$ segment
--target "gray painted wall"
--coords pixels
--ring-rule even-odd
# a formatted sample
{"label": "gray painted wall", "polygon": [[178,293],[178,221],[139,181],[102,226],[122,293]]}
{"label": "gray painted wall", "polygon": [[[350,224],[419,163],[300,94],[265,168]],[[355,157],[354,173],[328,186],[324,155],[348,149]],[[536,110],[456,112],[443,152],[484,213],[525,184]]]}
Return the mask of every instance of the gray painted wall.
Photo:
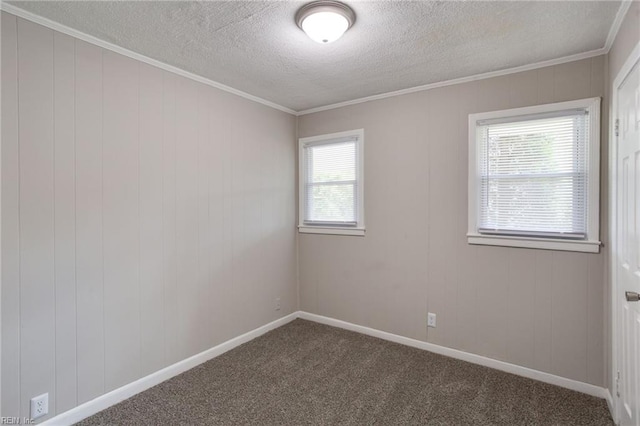
{"label": "gray painted wall", "polygon": [[[605,95],[605,56],[360,104],[298,117],[299,137],[363,128],[365,132],[365,209],[367,231],[365,237],[353,237],[299,234],[300,305],[302,310],[524,366],[600,386],[605,384],[604,351],[604,311],[605,307],[604,254],[592,254],[468,245],[465,236],[467,228],[467,120],[470,113],[517,107]],[[437,328],[426,330],[427,311],[437,313]],[[602,142],[602,152],[607,150],[606,136]]]}
{"label": "gray painted wall", "polygon": [[[295,118],[2,13],[2,415],[28,416],[28,398],[43,392],[51,393],[49,417],[297,309],[295,224]],[[604,256],[521,249],[470,246],[466,244],[467,114],[475,112],[604,95],[626,56],[640,38],[640,2],[633,3],[609,56],[362,104],[300,117],[298,124],[300,137],[364,127],[365,131],[367,237],[299,235],[300,309],[499,359],[597,385],[608,384],[608,292]],[[438,328],[426,330],[426,311],[438,313]],[[603,140],[603,207],[606,202],[606,136]],[[274,312],[274,297],[282,297],[283,310]]]}
{"label": "gray painted wall", "polygon": [[[49,417],[297,310],[295,212],[295,117],[178,76],[75,39],[2,12],[2,416],[29,416],[29,398],[49,391]],[[275,311],[275,297],[282,297],[282,310]]]}
{"label": "gray painted wall", "polygon": [[609,76],[612,84],[620,69],[633,49],[640,40],[640,0],[632,1],[629,9],[623,21],[609,53]]}

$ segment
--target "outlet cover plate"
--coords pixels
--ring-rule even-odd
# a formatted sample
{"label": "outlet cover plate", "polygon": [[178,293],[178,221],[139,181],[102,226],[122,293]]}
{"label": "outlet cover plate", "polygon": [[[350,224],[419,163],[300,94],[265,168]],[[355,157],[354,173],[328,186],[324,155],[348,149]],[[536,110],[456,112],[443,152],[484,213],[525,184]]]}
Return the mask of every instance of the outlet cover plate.
{"label": "outlet cover plate", "polygon": [[31,419],[35,419],[39,418],[48,414],[48,393],[46,393],[33,398],[30,401],[30,415]]}
{"label": "outlet cover plate", "polygon": [[434,313],[428,313],[427,323],[428,327],[432,327],[435,328],[436,326],[436,314]]}

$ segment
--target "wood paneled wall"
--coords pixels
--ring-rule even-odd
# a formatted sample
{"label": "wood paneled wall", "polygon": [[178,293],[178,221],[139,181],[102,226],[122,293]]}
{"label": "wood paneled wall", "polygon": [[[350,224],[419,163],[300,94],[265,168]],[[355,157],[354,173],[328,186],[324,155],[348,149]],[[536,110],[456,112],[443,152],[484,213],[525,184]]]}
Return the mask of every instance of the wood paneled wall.
{"label": "wood paneled wall", "polygon": [[[2,416],[29,416],[29,399],[47,391],[52,416],[289,313],[297,310],[295,226],[295,117],[249,101],[72,38],[2,12]],[[281,297],[282,309],[275,312],[275,298]]]}
{"label": "wood paneled wall", "polygon": [[[605,255],[467,245],[468,114],[472,113],[601,96],[605,95],[605,56],[590,59],[355,105],[298,117],[299,137],[304,137],[361,128],[365,130],[365,200],[366,234],[365,238],[306,234],[299,235],[300,304],[303,310],[473,353],[600,386],[605,385],[604,309],[607,297],[604,282]],[[602,164],[607,165],[606,112],[603,116]],[[427,312],[437,313],[437,328],[427,329]],[[601,210],[606,208],[606,197],[602,197]],[[601,174],[606,182],[606,165]],[[607,222],[603,213],[603,228]]]}

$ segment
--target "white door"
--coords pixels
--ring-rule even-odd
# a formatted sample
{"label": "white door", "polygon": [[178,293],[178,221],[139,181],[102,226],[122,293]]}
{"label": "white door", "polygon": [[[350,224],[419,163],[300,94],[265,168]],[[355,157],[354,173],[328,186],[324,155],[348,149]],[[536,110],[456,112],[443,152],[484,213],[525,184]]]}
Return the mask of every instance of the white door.
{"label": "white door", "polygon": [[617,163],[616,184],[617,238],[614,256],[616,270],[615,297],[617,301],[618,363],[619,374],[618,391],[618,405],[620,425],[640,426],[640,301],[636,300],[640,290],[640,62],[636,62],[617,90]]}

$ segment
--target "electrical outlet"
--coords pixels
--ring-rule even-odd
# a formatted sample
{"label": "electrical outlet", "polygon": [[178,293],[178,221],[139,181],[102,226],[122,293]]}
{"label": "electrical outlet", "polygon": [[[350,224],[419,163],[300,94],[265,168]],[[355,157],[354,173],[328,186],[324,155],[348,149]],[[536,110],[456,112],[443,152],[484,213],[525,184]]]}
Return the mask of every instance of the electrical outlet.
{"label": "electrical outlet", "polygon": [[48,393],[46,393],[33,398],[30,401],[30,415],[31,419],[36,419],[45,415],[48,414]]}
{"label": "electrical outlet", "polygon": [[436,326],[436,314],[434,313],[428,313],[427,323],[428,327],[432,327],[435,328]]}
{"label": "electrical outlet", "polygon": [[279,296],[275,301],[275,310],[278,311],[281,309],[281,299]]}

